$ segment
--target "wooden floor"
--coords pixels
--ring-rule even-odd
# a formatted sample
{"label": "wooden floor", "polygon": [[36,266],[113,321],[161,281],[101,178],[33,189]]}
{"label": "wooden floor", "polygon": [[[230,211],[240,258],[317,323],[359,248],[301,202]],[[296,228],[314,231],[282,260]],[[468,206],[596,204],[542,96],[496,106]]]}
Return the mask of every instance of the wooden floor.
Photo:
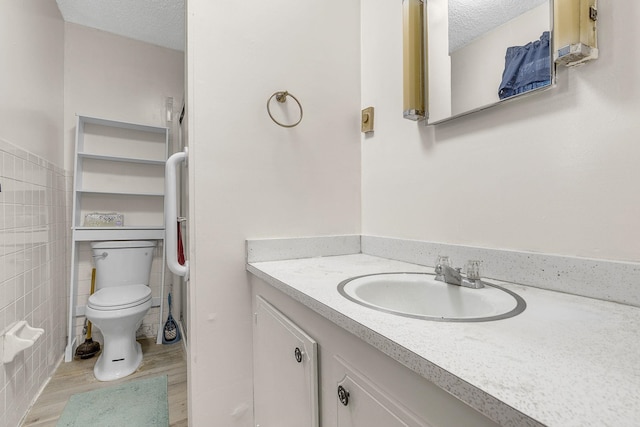
{"label": "wooden floor", "polygon": [[164,374],[168,375],[169,421],[171,427],[188,427],[187,410],[187,374],[186,355],[184,351],[182,342],[170,345],[157,345],[154,339],[139,340],[142,346],[144,357],[142,365],[134,374],[119,380],[107,382],[101,382],[95,379],[92,369],[98,356],[84,360],[76,360],[68,363],[62,362],[38,399],[27,415],[22,426],[33,426],[42,427],[55,425],[71,395],[127,382],[133,380],[153,377]]}

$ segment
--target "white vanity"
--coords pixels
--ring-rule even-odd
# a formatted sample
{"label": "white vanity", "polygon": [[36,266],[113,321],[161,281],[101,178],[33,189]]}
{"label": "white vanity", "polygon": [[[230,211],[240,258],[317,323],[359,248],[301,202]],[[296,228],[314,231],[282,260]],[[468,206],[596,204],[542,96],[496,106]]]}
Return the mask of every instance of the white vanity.
{"label": "white vanity", "polygon": [[[635,426],[640,418],[640,308],[629,305],[487,279],[523,297],[527,308],[515,317],[487,322],[434,322],[377,311],[350,301],[337,291],[339,283],[354,276],[385,272],[434,272],[432,267],[380,256],[390,247],[410,247],[411,251],[396,250],[396,258],[425,257],[425,264],[436,260],[431,251],[450,250],[459,257],[473,248],[432,246],[421,242],[400,243],[378,238],[365,242],[365,236],[343,236],[331,238],[248,241],[248,271],[252,273],[252,294],[255,310],[254,339],[255,375],[269,374],[271,385],[255,386],[256,425],[345,427],[350,426],[590,426]],[[616,268],[624,287],[632,290],[640,270],[636,264],[599,263],[601,269]],[[485,264],[499,263],[494,253],[487,251]],[[560,261],[564,283],[574,280]],[[387,249],[373,250],[372,241]],[[557,267],[549,265],[544,274]]]}

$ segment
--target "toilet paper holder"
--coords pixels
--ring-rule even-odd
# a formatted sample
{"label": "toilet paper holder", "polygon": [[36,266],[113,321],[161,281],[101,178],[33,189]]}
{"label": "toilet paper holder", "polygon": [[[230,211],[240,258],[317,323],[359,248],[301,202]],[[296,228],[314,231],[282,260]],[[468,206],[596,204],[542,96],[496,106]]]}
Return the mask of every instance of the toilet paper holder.
{"label": "toilet paper holder", "polygon": [[44,329],[32,327],[28,325],[27,321],[23,320],[17,322],[8,329],[2,336],[2,363],[9,363],[13,361],[16,355],[33,345],[44,333]]}

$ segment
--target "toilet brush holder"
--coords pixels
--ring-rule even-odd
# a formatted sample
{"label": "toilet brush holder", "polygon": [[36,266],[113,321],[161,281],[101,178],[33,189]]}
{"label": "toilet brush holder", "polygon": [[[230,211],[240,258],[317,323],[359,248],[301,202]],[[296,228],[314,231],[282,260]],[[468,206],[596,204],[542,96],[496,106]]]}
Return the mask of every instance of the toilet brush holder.
{"label": "toilet brush holder", "polygon": [[44,334],[44,329],[31,327],[24,320],[16,323],[9,328],[2,336],[2,363],[9,363],[13,361],[16,355],[28,348],[31,347],[40,336]]}

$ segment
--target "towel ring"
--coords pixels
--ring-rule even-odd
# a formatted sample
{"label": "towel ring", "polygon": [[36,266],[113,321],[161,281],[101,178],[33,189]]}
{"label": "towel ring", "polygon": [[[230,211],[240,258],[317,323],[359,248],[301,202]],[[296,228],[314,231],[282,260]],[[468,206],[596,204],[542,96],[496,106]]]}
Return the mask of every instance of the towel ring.
{"label": "towel ring", "polygon": [[[291,128],[297,126],[301,121],[303,117],[303,109],[301,104],[297,98],[289,92],[285,91],[278,91],[270,96],[267,102],[267,110],[270,118],[279,126],[287,128]],[[282,103],[286,102],[287,95],[294,99],[298,106],[300,111],[300,116],[298,120],[293,124],[284,124],[279,122],[275,119],[271,113],[270,108],[270,104],[271,100],[275,97],[278,102]]]}

